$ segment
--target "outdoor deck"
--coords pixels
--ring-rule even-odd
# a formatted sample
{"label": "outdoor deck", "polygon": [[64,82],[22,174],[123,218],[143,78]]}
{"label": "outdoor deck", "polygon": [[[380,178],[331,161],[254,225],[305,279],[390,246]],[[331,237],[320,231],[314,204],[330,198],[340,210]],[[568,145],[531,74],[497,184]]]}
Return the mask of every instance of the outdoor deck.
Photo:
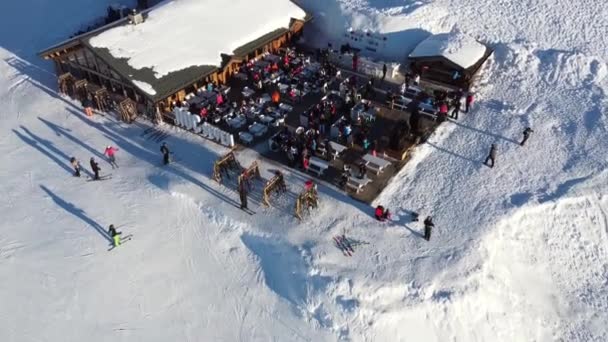
{"label": "outdoor deck", "polygon": [[[386,103],[386,90],[394,91],[395,85],[378,80],[374,92],[374,96],[369,97],[371,107],[376,109],[375,119],[371,122],[368,133],[367,138],[376,144],[377,157],[387,160],[391,163],[378,172],[367,171],[365,178],[369,178],[369,183],[359,189],[347,186],[341,189],[346,192],[352,197],[366,203],[370,203],[379,195],[389,182],[392,177],[402,168],[409,159],[409,152],[415,146],[416,137],[410,134],[406,136],[402,135],[398,146],[391,142],[391,136],[395,135],[395,130],[407,123],[410,113],[389,108]],[[327,161],[328,167],[320,178],[314,172],[307,172],[312,179],[319,179],[339,187],[344,164],[350,165],[354,177],[364,156],[369,155],[357,142],[353,142],[338,158]],[[297,101],[293,101],[285,94],[281,94],[280,103],[287,104],[293,108],[284,118],[284,125],[292,132],[301,126],[300,115],[321,101],[326,94],[317,86]],[[270,150],[268,140],[284,126],[265,123],[268,132],[256,138],[247,145],[255,150],[264,157],[287,166],[289,161],[283,151],[274,152]],[[254,94],[248,97],[259,98],[276,89],[276,84],[268,83],[264,90],[257,90],[254,86],[252,80],[232,77],[227,85],[231,89],[227,94],[227,103],[231,104],[235,101],[238,105],[246,97],[241,93],[245,87],[254,90]],[[422,115],[419,126],[422,143],[431,134],[438,125],[432,117]],[[260,121],[248,119],[243,127],[230,127],[224,120],[216,125],[226,131],[233,134],[238,142],[239,132],[246,131],[249,125]],[[339,89],[340,80],[332,78],[328,85],[328,93]],[[359,85],[367,83],[367,78],[363,75],[357,74]],[[343,70],[344,77],[352,75],[351,71]],[[353,122],[353,131],[360,128]],[[354,184],[362,180],[353,179]],[[348,145],[343,140],[340,145]],[[299,170],[304,171],[299,165]]]}

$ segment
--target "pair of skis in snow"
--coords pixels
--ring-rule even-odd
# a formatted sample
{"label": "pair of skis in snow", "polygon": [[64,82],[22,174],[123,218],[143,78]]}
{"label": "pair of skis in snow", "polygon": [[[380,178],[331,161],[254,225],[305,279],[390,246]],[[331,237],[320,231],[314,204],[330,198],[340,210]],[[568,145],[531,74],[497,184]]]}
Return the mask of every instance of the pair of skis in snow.
{"label": "pair of skis in snow", "polygon": [[[132,238],[132,234],[128,234],[130,235],[121,236],[120,243],[119,247],[120,245],[121,245],[126,242],[131,240]],[[119,246],[112,245],[108,250],[108,251],[112,251],[115,248]]]}
{"label": "pair of skis in snow", "polygon": [[337,248],[339,248],[345,256],[351,256],[353,255],[355,251],[351,243],[347,237],[343,234],[344,235],[338,235],[333,237],[335,243]]}
{"label": "pair of skis in snow", "polygon": [[345,232],[341,235],[337,235],[333,237],[334,241],[336,247],[342,251],[345,256],[351,256],[355,253],[354,247],[361,245],[369,244],[369,242],[355,240],[347,238]]}

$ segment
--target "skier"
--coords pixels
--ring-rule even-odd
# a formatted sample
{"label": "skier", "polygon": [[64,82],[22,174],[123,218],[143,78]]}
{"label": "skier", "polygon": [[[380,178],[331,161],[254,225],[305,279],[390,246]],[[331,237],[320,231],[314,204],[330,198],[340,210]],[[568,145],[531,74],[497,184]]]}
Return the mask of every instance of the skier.
{"label": "skier", "polygon": [[79,177],[81,176],[80,171],[80,164],[78,160],[74,157],[73,156],[70,160],[70,162],[73,167],[75,171],[74,175],[75,177]]}
{"label": "skier", "polygon": [[247,195],[247,191],[245,188],[245,182],[240,182],[239,187],[239,195],[241,203],[240,209],[245,210],[243,209],[248,209],[248,202]]}
{"label": "skier", "polygon": [[99,173],[101,169],[100,168],[98,164],[92,156],[90,160],[90,165],[92,170],[94,174],[94,180],[99,180],[100,178]]}
{"label": "skier", "polygon": [[527,127],[523,132],[523,139],[520,143],[521,146],[524,146],[525,142],[529,139],[530,134],[534,132],[530,127]]}
{"label": "skier", "polygon": [[[486,165],[493,168],[494,167],[497,151],[496,144],[492,144],[491,147],[490,151],[484,163]],[[488,163],[490,160],[492,163],[490,166]]]}
{"label": "skier", "polygon": [[384,81],[387,73],[387,68],[386,64],[383,64],[382,73],[382,81]]}
{"label": "skier", "polygon": [[108,232],[113,241],[114,248],[120,245],[121,243],[121,239],[120,235],[123,233],[121,232],[116,231],[116,229],[112,223],[109,227],[109,228]]}
{"label": "skier", "polygon": [[424,221],[424,239],[428,241],[430,241],[432,229],[434,228],[434,224],[431,216],[427,216]]}
{"label": "skier", "polygon": [[453,110],[451,114],[451,117],[456,120],[458,120],[459,112],[461,107],[461,103],[460,98],[455,98],[452,102]]}
{"label": "skier", "polygon": [[473,93],[468,93],[467,97],[466,95],[465,106],[465,113],[468,113],[474,101]]}
{"label": "skier", "polygon": [[104,153],[108,158],[108,161],[112,167],[112,169],[117,168],[118,168],[115,157],[115,153],[119,150],[117,148],[113,147],[110,145],[108,145],[105,150]]}
{"label": "skier", "polygon": [[166,143],[167,142],[163,142],[161,146],[160,150],[163,155],[163,161],[164,165],[166,165],[170,163],[169,155],[170,153],[169,149]]}

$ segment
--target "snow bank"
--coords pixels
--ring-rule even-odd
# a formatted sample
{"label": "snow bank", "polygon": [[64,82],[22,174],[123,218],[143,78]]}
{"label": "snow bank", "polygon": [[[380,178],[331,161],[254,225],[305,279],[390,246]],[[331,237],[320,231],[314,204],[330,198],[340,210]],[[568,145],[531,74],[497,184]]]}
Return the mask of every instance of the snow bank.
{"label": "snow bank", "polygon": [[143,91],[150,95],[156,95],[156,92],[153,87],[149,84],[145,82],[136,80],[131,81],[139,88]]}
{"label": "snow bank", "polygon": [[108,48],[115,58],[129,58],[129,65],[136,69],[151,67],[159,78],[171,72],[181,70],[191,66],[206,65],[221,65],[221,53],[231,54],[235,49],[279,28],[287,28],[292,18],[303,19],[307,13],[289,0],[233,0],[229,1],[219,0],[182,0],[178,1],[169,1],[151,10],[145,22],[136,26],[128,25],[113,28],[90,39],[92,45],[99,48]]}
{"label": "snow bank", "polygon": [[409,56],[410,58],[425,57],[442,56],[465,69],[470,67],[480,60],[484,55],[486,51],[486,47],[471,37],[458,30],[452,30],[451,32],[432,35],[420,43]]}

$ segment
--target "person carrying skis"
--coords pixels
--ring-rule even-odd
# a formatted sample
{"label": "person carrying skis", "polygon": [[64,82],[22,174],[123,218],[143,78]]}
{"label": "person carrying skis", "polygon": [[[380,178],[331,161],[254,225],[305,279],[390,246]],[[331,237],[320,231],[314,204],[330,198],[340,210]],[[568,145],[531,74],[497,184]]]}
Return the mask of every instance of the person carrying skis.
{"label": "person carrying skis", "polygon": [[424,239],[428,241],[430,241],[432,229],[434,228],[434,224],[431,216],[427,216],[424,221]]}
{"label": "person carrying skis", "polygon": [[81,176],[80,171],[80,164],[78,160],[74,157],[71,157],[70,162],[73,167],[75,171],[74,175],[75,177],[79,177]]}
{"label": "person carrying skis", "polygon": [[473,93],[468,93],[467,97],[466,95],[465,106],[465,113],[469,113],[469,111],[474,101],[474,98]]}
{"label": "person carrying skis", "polygon": [[[484,163],[486,165],[493,168],[494,167],[497,151],[496,144],[492,144],[491,147],[490,151]],[[490,166],[488,163],[490,161],[492,162]]]}
{"label": "person carrying skis", "polygon": [[121,236],[122,232],[118,232],[113,224],[112,223],[109,227],[108,233],[110,236],[112,238],[114,247],[116,247],[120,245],[121,243],[121,239],[120,234]]}
{"label": "person carrying skis", "polygon": [[118,168],[115,157],[115,153],[119,150],[117,148],[113,147],[110,145],[108,145],[105,150],[104,153],[108,158],[108,161],[112,167],[112,169],[117,168]]}
{"label": "person carrying skis", "polygon": [[520,143],[521,146],[524,146],[525,142],[529,139],[530,134],[534,132],[530,127],[527,127],[523,132],[523,139]]}
{"label": "person carrying skis", "polygon": [[101,169],[100,168],[98,164],[92,156],[90,160],[90,165],[92,170],[94,174],[94,180],[99,180],[100,178],[99,173]]}
{"label": "person carrying skis", "polygon": [[161,146],[160,150],[163,155],[163,164],[166,165],[170,163],[170,159],[169,157],[170,151],[165,141],[161,145]]}

